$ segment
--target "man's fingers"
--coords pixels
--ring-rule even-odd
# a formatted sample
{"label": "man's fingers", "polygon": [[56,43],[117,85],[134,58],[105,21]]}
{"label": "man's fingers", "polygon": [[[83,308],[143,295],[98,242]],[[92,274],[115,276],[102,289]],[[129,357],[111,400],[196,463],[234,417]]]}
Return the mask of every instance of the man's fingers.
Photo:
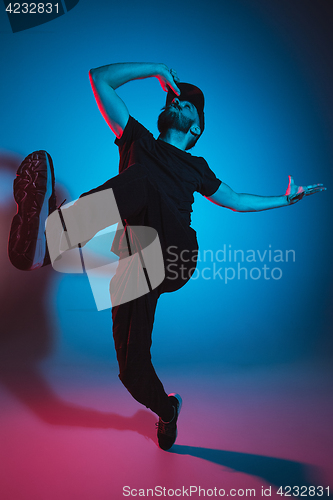
{"label": "man's fingers", "polygon": [[180,80],[178,76],[176,71],[172,69],[170,69],[170,73],[172,76],[175,82],[178,82],[176,83],[180,82]]}
{"label": "man's fingers", "polygon": [[175,81],[172,86],[170,83],[170,86],[174,93],[178,96],[180,96],[180,91],[176,84],[175,85]]}
{"label": "man's fingers", "polygon": [[173,77],[174,78],[178,78],[177,73],[177,71],[172,68],[170,69],[170,73]]}
{"label": "man's fingers", "polygon": [[175,82],[172,78],[168,81],[166,81],[166,83],[161,84],[164,91],[168,92],[170,88],[178,97],[180,95],[180,91]]}
{"label": "man's fingers", "polygon": [[314,188],[323,186],[323,184],[312,184],[314,185],[310,185],[303,187],[304,190]]}
{"label": "man's fingers", "polygon": [[323,186],[323,184],[312,184],[314,185],[303,186],[304,191],[310,191],[315,189],[316,190],[326,190],[326,187]]}
{"label": "man's fingers", "polygon": [[314,194],[318,192],[324,191],[327,189],[324,187],[314,187],[310,189],[308,188],[305,189],[305,194],[306,196]]}
{"label": "man's fingers", "polygon": [[179,82],[180,82],[180,80],[177,74],[176,70],[175,70],[171,68],[170,71],[170,73],[172,77],[172,83],[169,84],[174,93],[179,96],[180,95],[180,91],[176,84]]}

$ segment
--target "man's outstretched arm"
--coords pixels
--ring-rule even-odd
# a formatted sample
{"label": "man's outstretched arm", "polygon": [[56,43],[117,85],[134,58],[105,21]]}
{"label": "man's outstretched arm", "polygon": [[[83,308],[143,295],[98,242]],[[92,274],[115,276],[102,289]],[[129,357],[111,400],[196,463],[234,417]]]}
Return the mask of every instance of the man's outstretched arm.
{"label": "man's outstretched arm", "polygon": [[317,184],[306,186],[296,186],[292,176],[289,176],[289,184],[285,195],[277,196],[264,196],[234,192],[228,185],[222,183],[217,191],[211,196],[207,197],[207,199],[220,206],[239,212],[254,212],[283,207],[296,203],[305,196],[311,195],[327,189],[321,184]]}
{"label": "man's outstretched arm", "polygon": [[128,121],[129,115],[128,109],[120,97],[116,94],[115,89],[128,82],[133,80],[154,77],[158,79],[164,91],[168,91],[170,86],[177,95],[181,94],[176,84],[178,80],[177,76],[175,72],[171,72],[165,64],[157,63],[116,63],[89,70],[89,74],[93,92],[99,108],[104,118],[117,137],[120,138]]}

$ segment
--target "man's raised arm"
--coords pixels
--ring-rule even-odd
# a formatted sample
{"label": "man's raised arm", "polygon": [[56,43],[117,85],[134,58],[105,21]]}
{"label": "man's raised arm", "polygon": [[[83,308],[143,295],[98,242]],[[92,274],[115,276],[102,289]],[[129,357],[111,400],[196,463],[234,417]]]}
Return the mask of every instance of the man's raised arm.
{"label": "man's raised arm", "polygon": [[305,186],[297,186],[294,182],[293,176],[289,176],[289,184],[285,195],[277,196],[264,196],[241,193],[237,193],[231,189],[228,185],[222,183],[216,192],[207,198],[214,203],[220,206],[239,212],[252,212],[278,208],[296,203],[305,196],[308,196],[327,189],[321,184],[317,184]]}
{"label": "man's raised arm", "polygon": [[116,94],[115,89],[128,82],[133,80],[154,77],[158,79],[164,91],[168,91],[170,86],[177,95],[181,94],[175,82],[179,79],[171,74],[167,66],[161,63],[116,63],[89,70],[89,74],[93,92],[99,108],[104,118],[117,137],[120,138],[128,121],[129,115],[128,109],[120,97]]}

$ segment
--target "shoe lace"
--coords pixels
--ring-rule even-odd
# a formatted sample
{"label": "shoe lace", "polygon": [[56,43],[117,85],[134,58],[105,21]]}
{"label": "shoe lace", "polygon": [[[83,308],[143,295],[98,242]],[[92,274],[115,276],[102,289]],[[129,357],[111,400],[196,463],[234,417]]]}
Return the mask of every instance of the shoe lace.
{"label": "shoe lace", "polygon": [[160,418],[159,417],[159,421],[155,423],[156,428],[158,429],[158,433],[160,433],[166,435],[172,435],[175,431],[177,419],[177,410],[175,407],[175,414],[173,418],[170,422],[165,422]]}
{"label": "shoe lace", "polygon": [[157,429],[159,434],[165,435],[169,436],[167,435],[173,436],[173,435],[175,431],[175,424],[174,422],[170,423],[166,423],[164,422],[160,419],[159,421],[155,423],[155,425]]}

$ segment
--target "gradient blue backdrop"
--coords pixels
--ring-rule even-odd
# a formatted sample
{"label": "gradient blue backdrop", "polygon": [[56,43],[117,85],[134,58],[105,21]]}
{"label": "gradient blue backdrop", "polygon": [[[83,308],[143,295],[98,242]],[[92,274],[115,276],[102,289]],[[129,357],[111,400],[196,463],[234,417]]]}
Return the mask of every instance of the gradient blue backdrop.
{"label": "gradient blue backdrop", "polygon": [[[153,351],[156,364],[176,362],[205,363],[218,359],[222,363],[242,364],[282,362],[308,355],[330,356],[332,352],[332,221],[332,73],[332,10],[327,1],[263,0],[180,1],[175,4],[149,0],[120,2],[81,0],[74,9],[54,22],[12,35],[4,10],[0,14],[1,66],[1,153],[23,157],[35,149],[46,149],[53,155],[57,179],[73,199],[117,173],[118,152],[113,135],[99,113],[89,83],[89,68],[120,61],[147,61],[162,62],[177,70],[181,79],[199,85],[206,95],[206,130],[192,153],[204,157],[218,177],[237,191],[268,195],[284,194],[291,173],[299,184],[322,182],[329,188],[327,192],[306,199],[292,207],[255,214],[238,214],[218,207],[197,195],[191,224],[197,231],[201,250],[218,251],[225,244],[233,249],[264,251],[270,249],[295,250],[296,261],[277,265],[284,273],[280,280],[205,280],[201,276],[176,293],[162,296],[157,309]],[[63,360],[114,360],[109,310],[97,313],[87,279],[83,276],[55,275],[48,297],[48,308],[60,332],[53,354]],[[166,98],[156,79],[128,83],[118,91],[131,113],[156,135],[156,118]],[[1,196],[9,204],[12,178],[2,165]],[[263,264],[257,262],[247,266],[261,268]],[[199,263],[199,270],[210,264]]]}

